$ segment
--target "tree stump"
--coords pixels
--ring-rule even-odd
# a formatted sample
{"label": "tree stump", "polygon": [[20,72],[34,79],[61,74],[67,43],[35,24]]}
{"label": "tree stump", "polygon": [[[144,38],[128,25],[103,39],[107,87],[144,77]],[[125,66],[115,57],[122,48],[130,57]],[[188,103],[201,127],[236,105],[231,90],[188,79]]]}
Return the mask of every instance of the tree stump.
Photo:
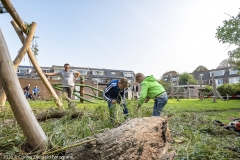
{"label": "tree stump", "polygon": [[73,143],[79,143],[91,139],[96,138],[96,141],[90,142],[83,145],[72,148],[66,149],[66,156],[70,156],[77,160],[81,159],[88,160],[111,160],[115,159],[120,160],[136,160],[134,159],[143,160],[153,160],[166,159],[170,160],[174,158],[175,152],[173,151],[169,152],[171,137],[170,133],[167,126],[167,118],[153,117],[146,117],[144,118],[134,119],[126,121],[122,125],[117,128],[105,130],[104,132],[91,137],[86,138],[81,140]]}

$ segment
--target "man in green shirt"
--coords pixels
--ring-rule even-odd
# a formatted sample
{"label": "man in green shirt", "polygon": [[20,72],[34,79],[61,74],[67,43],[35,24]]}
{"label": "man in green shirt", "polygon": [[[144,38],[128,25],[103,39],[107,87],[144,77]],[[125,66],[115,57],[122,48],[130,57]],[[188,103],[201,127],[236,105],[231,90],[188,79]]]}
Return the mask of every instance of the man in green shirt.
{"label": "man in green shirt", "polygon": [[154,77],[152,75],[150,76],[145,77],[142,73],[137,73],[135,78],[137,82],[137,83],[141,84],[141,90],[140,97],[138,103],[138,109],[145,101],[146,103],[150,100],[148,99],[154,99],[155,103],[154,102],[153,112],[152,116],[160,116],[162,110],[168,100],[167,94],[165,90],[162,85],[158,83]]}

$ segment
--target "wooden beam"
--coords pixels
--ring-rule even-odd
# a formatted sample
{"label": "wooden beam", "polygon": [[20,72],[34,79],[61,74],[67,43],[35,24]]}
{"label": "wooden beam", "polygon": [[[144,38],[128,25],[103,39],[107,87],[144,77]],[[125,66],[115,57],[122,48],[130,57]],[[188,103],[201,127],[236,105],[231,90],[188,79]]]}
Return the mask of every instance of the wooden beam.
{"label": "wooden beam", "polygon": [[216,85],[214,77],[214,73],[211,73],[212,82],[213,90],[213,102],[216,102],[216,95],[217,97],[216,90]]}
{"label": "wooden beam", "polygon": [[[14,28],[17,34],[17,33],[23,45],[25,41],[25,37],[22,31],[21,28],[19,28],[15,21],[11,21],[11,24],[12,24],[13,28]],[[35,22],[32,22],[35,23]],[[31,27],[32,28],[33,26]],[[32,25],[34,25],[32,24]],[[30,29],[31,30],[31,29]]]}
{"label": "wooden beam", "polygon": [[[34,22],[33,21],[31,28],[23,46],[20,50],[18,55],[17,56],[14,60],[13,63],[15,71],[16,71],[18,67],[25,55],[27,51],[30,47],[30,45],[32,41],[37,24]],[[1,95],[0,96],[0,102],[1,106],[5,106],[6,99],[6,95],[4,91],[3,91]],[[19,27],[14,22],[13,20],[12,23],[16,32],[19,32],[19,30],[21,31]],[[23,39],[24,37],[24,35],[22,34],[18,34],[20,39]],[[24,41],[25,40],[21,41],[24,42]]]}
{"label": "wooden beam", "polygon": [[27,28],[25,24],[22,20],[20,16],[18,14],[10,0],[1,0],[2,3],[5,8],[17,24],[23,31],[26,35],[27,33]]}
{"label": "wooden beam", "polygon": [[[38,64],[38,63],[31,49],[29,48],[28,47],[27,51],[29,58],[35,69],[41,79],[49,92],[53,97],[56,104],[59,108],[63,108],[63,105],[53,88],[49,82],[46,77],[42,72],[42,70]],[[21,41],[21,36],[19,36],[19,37]]]}
{"label": "wooden beam", "polygon": [[26,137],[28,142],[32,148],[38,150],[42,150],[46,148],[47,144],[47,138],[41,127],[37,121],[29,104],[24,95],[13,66],[12,60],[11,60],[8,48],[2,33],[0,29],[0,83],[2,84],[8,99],[13,112],[15,117],[23,132]]}

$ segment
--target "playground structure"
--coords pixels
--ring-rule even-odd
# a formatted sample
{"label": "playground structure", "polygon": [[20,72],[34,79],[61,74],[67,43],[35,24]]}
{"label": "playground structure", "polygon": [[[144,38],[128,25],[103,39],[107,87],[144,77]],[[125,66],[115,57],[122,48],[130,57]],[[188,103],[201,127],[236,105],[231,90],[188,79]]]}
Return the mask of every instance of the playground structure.
{"label": "playground structure", "polygon": [[[9,13],[14,20],[11,22],[13,26],[23,45],[19,53],[13,62],[11,60],[8,48],[1,30],[0,31],[0,83],[2,84],[4,92],[1,94],[0,101],[1,105],[4,106],[7,97],[15,117],[23,132],[26,137],[28,142],[33,150],[44,150],[47,146],[47,138],[41,127],[36,119],[30,106],[28,102],[22,93],[22,89],[21,87],[15,71],[18,66],[27,52],[29,58],[41,79],[51,95],[52,95],[56,104],[59,108],[63,108],[63,105],[52,87],[38,64],[33,52],[30,47],[37,24],[34,21],[30,26],[30,28],[26,25],[13,6],[10,0],[1,0],[2,5],[3,5],[5,10]],[[27,37],[25,39],[24,33]]]}
{"label": "playground structure", "polygon": [[[84,103],[84,101],[94,103],[96,103],[92,101],[85,98],[84,99],[84,95],[100,100],[104,100],[103,98],[98,96],[99,94],[97,95],[95,91],[97,91],[101,93],[101,95],[103,91],[94,87],[93,87],[89,85],[85,85],[84,82],[84,78],[85,77],[81,76],[80,81],[81,84],[75,84],[75,86],[80,86],[80,91],[78,91],[75,89],[74,88],[73,95],[74,95],[79,98],[81,103]],[[53,88],[60,91],[63,91],[62,84],[52,84]],[[84,88],[90,88],[92,90],[93,94],[87,93],[84,92]]]}

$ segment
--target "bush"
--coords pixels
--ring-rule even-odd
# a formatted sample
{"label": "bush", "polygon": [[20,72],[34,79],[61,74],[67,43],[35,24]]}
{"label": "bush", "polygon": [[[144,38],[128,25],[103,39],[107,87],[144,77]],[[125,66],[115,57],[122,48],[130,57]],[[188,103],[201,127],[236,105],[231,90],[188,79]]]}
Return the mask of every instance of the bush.
{"label": "bush", "polygon": [[[217,88],[218,92],[223,96],[227,95],[225,94],[232,95],[233,95],[237,93],[236,87],[237,89],[236,84],[230,84],[226,83],[222,85]],[[239,84],[238,85],[239,87]]]}
{"label": "bush", "polygon": [[212,86],[206,85],[204,88],[204,92],[212,92],[213,89]]}

